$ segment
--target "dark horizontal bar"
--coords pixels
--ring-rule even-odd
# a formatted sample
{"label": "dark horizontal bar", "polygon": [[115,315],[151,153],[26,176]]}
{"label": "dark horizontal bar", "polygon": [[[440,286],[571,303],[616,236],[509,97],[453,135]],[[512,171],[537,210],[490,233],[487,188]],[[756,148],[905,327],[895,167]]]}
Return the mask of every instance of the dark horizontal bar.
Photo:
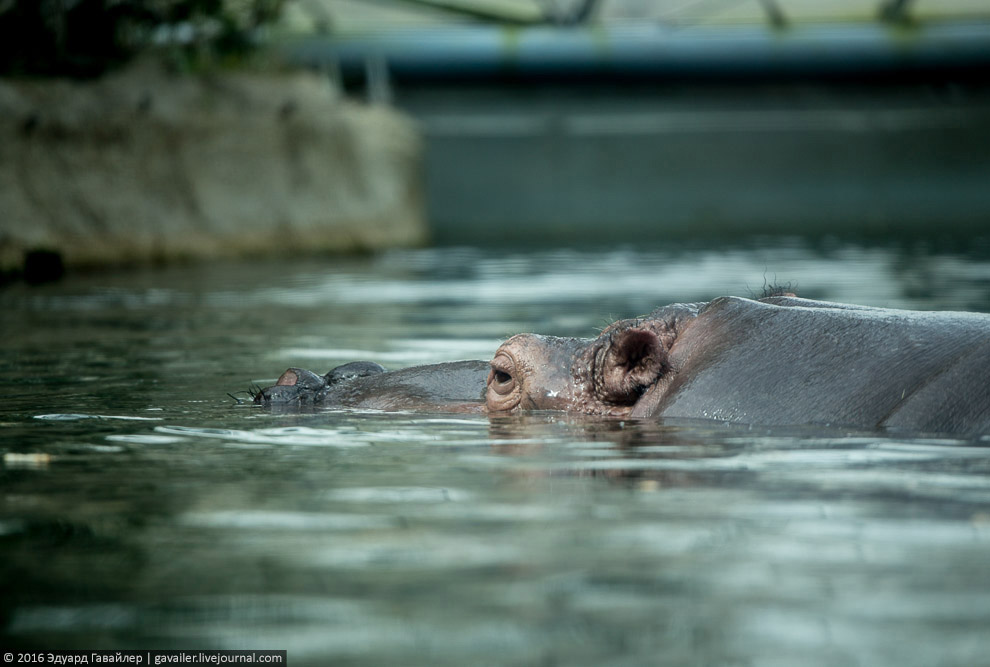
{"label": "dark horizontal bar", "polygon": [[362,77],[369,62],[387,65],[389,75],[397,79],[518,79],[603,77],[672,78],[872,77],[947,74],[990,75],[990,22],[945,22],[910,26],[881,24],[818,24],[776,28],[760,25],[672,28],[656,24],[587,28],[462,26],[384,31],[349,37],[317,36],[285,43],[286,58],[298,65],[339,67],[344,77]]}

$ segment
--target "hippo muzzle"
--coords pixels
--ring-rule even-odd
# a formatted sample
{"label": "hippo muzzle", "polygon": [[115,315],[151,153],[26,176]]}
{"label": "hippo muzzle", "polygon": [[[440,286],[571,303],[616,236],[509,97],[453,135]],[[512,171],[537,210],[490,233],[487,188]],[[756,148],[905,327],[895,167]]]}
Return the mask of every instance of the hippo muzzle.
{"label": "hippo muzzle", "polygon": [[253,402],[258,405],[291,407],[312,406],[384,410],[405,410],[439,412],[483,412],[489,364],[482,361],[463,361],[417,366],[391,371],[374,362],[358,361],[339,366],[322,375],[301,368],[290,368],[281,375],[275,385],[253,392]]}
{"label": "hippo muzzle", "polygon": [[289,368],[280,376],[275,385],[258,391],[253,394],[254,403],[261,405],[301,405],[322,403],[335,385],[361,377],[366,377],[385,373],[386,369],[377,363],[366,361],[357,361],[338,366],[322,376],[308,370],[299,368]]}

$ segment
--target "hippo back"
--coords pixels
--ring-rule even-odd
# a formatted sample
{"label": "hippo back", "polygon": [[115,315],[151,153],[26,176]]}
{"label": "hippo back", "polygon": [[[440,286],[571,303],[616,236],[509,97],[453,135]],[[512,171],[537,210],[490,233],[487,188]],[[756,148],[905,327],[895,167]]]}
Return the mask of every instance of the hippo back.
{"label": "hippo back", "polygon": [[757,301],[729,297],[715,300],[703,309],[670,350],[676,374],[661,396],[654,399],[650,415],[674,417],[701,417],[760,424],[823,423],[864,427],[887,426],[920,431],[978,433],[990,431],[990,316],[970,313],[931,313],[842,306],[787,297]]}

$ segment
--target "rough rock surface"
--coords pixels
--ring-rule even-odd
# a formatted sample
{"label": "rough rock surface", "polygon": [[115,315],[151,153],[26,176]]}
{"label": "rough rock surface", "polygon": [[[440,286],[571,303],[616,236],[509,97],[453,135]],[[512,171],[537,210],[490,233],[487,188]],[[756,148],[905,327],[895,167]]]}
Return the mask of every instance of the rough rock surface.
{"label": "rough rock surface", "polygon": [[426,237],[419,180],[420,142],[413,124],[393,110],[343,101],[326,80],[314,74],[217,73],[209,76],[170,76],[157,67],[141,65],[96,82],[40,81],[0,81],[0,272],[17,272],[33,250],[55,251],[70,266],[125,264],[257,254],[353,250],[423,243]]}

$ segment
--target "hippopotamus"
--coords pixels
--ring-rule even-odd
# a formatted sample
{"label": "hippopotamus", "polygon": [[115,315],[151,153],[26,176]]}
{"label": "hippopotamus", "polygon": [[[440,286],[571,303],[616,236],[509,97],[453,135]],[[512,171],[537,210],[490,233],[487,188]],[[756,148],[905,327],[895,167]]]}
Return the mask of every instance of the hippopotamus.
{"label": "hippopotamus", "polygon": [[488,383],[487,408],[490,414],[530,409],[557,410],[633,418],[701,418],[761,425],[825,424],[865,428],[892,428],[926,432],[990,433],[990,314],[917,312],[838,304],[780,295],[755,300],[725,296],[709,302],[667,305],[641,318],[615,322],[594,339],[566,338],[521,334],[509,339],[494,354]]}
{"label": "hippopotamus", "polygon": [[670,304],[639,318],[617,321],[593,338],[564,338],[531,334],[514,335],[499,347],[490,363],[470,361],[422,366],[390,372],[366,361],[342,366],[324,376],[295,368],[285,372],[276,386],[256,392],[255,403],[319,403],[341,407],[485,412],[493,416],[529,410],[545,410],[628,419],[692,418],[768,426],[813,424],[963,434],[990,433],[990,314],[906,311],[825,302],[780,295],[756,299],[721,297],[709,302]]}

